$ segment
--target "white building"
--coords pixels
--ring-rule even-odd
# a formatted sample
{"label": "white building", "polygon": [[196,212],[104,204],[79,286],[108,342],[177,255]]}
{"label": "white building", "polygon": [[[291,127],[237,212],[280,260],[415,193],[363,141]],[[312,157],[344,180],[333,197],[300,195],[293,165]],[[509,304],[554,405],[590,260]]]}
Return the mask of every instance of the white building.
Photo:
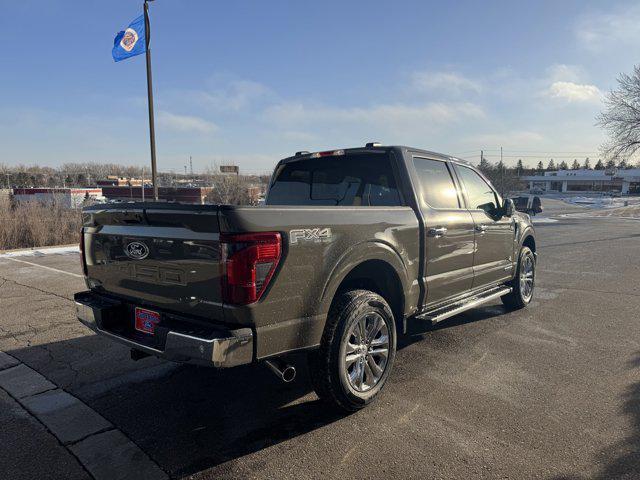
{"label": "white building", "polygon": [[43,203],[49,203],[57,202],[67,208],[77,208],[81,206],[87,197],[97,198],[102,196],[102,188],[13,188],[13,198],[15,202],[36,201]]}
{"label": "white building", "polygon": [[521,180],[529,182],[529,190],[542,190],[548,192],[618,192],[622,194],[640,194],[640,169],[593,170],[578,169],[580,170],[569,170],[547,171],[544,175],[520,176]]}

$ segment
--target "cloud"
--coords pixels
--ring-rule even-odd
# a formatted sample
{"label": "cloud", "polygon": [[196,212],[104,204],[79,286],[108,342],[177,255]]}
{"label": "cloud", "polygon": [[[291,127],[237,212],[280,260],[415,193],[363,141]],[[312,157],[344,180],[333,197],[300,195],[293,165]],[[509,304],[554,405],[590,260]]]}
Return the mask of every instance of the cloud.
{"label": "cloud", "polygon": [[282,132],[293,131],[310,133],[309,137],[289,138],[290,145],[298,149],[319,150],[334,146],[357,145],[370,141],[380,141],[398,144],[434,145],[448,135],[453,127],[463,125],[471,121],[484,118],[485,114],[480,106],[472,103],[462,102],[445,103],[441,102],[434,102],[418,104],[388,103],[367,106],[344,107],[296,102],[286,102],[269,107],[263,112],[262,121],[273,132]]}
{"label": "cloud", "polygon": [[584,68],[578,65],[560,64],[555,64],[546,69],[549,81],[553,82],[562,81],[574,82],[578,83],[584,79],[585,75]]}
{"label": "cloud", "polygon": [[187,94],[199,103],[214,110],[238,112],[248,107],[257,102],[274,97],[272,90],[260,83],[248,80],[233,80],[223,86],[209,90],[198,91]]}
{"label": "cloud", "polygon": [[307,125],[317,123],[383,125],[393,126],[416,125],[439,127],[468,118],[479,118],[485,116],[482,108],[476,104],[465,102],[449,103],[432,102],[420,105],[396,104],[383,104],[366,107],[358,107],[344,108],[328,106],[316,106],[299,103],[285,103],[269,107],[265,112],[265,119],[284,125]]}
{"label": "cloud", "polygon": [[418,91],[431,93],[432,92],[443,92],[455,95],[459,95],[465,92],[479,93],[482,89],[480,83],[453,72],[417,72],[412,75],[411,82],[414,89]]}
{"label": "cloud", "polygon": [[557,81],[552,83],[546,93],[549,97],[563,100],[570,103],[599,102],[602,97],[602,92],[595,85],[583,84],[578,84],[573,82],[563,81]]}
{"label": "cloud", "polygon": [[158,114],[158,121],[159,125],[168,129],[183,132],[210,133],[217,131],[218,127],[217,125],[200,117],[174,114],[166,111],[160,111]]}
{"label": "cloud", "polygon": [[640,41],[640,7],[636,5],[610,13],[593,11],[580,17],[574,27],[576,37],[582,46],[595,53],[611,49],[618,49],[623,46],[631,45],[636,46]]}
{"label": "cloud", "polygon": [[470,136],[465,139],[465,143],[472,145],[482,145],[486,146],[501,145],[506,146],[506,148],[513,147],[519,147],[538,144],[546,138],[542,134],[535,131],[519,130],[515,131],[502,131],[498,133],[487,133]]}

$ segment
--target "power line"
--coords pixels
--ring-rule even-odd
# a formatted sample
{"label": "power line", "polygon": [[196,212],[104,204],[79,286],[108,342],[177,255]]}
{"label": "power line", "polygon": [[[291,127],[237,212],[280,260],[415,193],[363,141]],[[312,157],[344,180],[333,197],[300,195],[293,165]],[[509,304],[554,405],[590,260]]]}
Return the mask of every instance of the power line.
{"label": "power line", "polygon": [[[573,155],[569,156],[557,155],[509,155],[503,154],[502,157],[505,158],[513,158],[520,159],[518,158],[549,159],[578,159],[582,157]],[[471,155],[473,156],[460,157],[458,158],[467,159],[481,158],[481,155]],[[485,150],[484,158],[488,159],[491,155],[487,155]],[[497,158],[499,154],[492,155]]]}
{"label": "power line", "polygon": [[[597,154],[600,152],[594,151],[553,151],[533,150],[505,149],[502,151],[516,154],[519,153],[530,153],[551,154]],[[501,149],[484,149],[485,152],[499,152]],[[471,150],[474,151],[479,151],[477,150]]]}

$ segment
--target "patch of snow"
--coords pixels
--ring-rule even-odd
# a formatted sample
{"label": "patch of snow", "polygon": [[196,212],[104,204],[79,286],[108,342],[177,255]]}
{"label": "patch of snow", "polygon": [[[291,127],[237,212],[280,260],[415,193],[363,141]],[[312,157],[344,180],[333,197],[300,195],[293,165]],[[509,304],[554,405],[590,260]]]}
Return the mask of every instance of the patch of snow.
{"label": "patch of snow", "polygon": [[589,208],[596,209],[620,208],[629,205],[636,205],[640,204],[640,198],[634,197],[620,197],[598,196],[568,196],[561,199],[567,203],[578,205]]}
{"label": "patch of snow", "polygon": [[0,253],[0,258],[17,257],[37,257],[54,254],[63,255],[75,254],[79,253],[79,246],[75,246],[50,247],[42,247],[30,249],[13,250],[4,253]]}

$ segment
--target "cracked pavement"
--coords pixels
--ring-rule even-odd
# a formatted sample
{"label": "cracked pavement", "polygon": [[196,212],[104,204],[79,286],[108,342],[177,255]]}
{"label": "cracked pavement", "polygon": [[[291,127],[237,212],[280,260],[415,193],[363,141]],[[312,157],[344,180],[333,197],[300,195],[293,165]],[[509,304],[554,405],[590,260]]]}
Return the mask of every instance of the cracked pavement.
{"label": "cracked pavement", "polygon": [[[343,418],[326,410],[311,391],[302,357],[295,359],[300,372],[294,384],[282,385],[263,365],[219,371],[173,364],[150,358],[133,363],[126,348],[94,335],[75,319],[72,294],[85,288],[81,278],[0,258],[0,347],[91,407],[118,428],[173,477],[206,478],[519,478],[634,478],[640,470],[640,268],[640,221],[557,217],[559,222],[536,225],[539,248],[538,281],[534,304],[520,312],[507,312],[497,303],[454,317],[423,337],[402,340],[390,382],[379,401],[363,411]],[[81,273],[77,255],[46,255],[28,261],[75,274]],[[579,210],[545,198],[545,216]],[[52,453],[44,460],[58,465]]]}

